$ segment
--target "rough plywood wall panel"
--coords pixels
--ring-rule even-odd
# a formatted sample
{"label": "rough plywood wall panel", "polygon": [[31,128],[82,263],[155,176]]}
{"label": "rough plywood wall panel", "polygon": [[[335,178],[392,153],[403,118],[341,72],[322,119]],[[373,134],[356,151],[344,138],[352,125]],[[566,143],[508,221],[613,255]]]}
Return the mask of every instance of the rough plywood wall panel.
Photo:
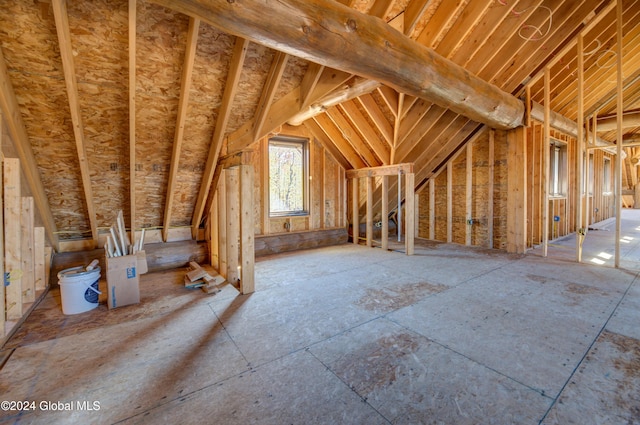
{"label": "rough plywood wall panel", "polygon": [[[41,9],[28,0],[4,2],[0,8],[0,40],[11,81],[15,91],[41,176],[45,183],[45,192],[52,207],[52,211],[61,239],[82,236],[90,232],[72,128],[67,97],[54,20],[52,12],[43,16]],[[30,49],[23,49],[25,44],[32,45]]]}
{"label": "rough plywood wall panel", "polygon": [[446,170],[443,170],[435,179],[435,240],[443,241],[447,241],[447,175]]}
{"label": "rough plywood wall panel", "polygon": [[251,156],[251,164],[254,168],[254,173],[253,190],[254,194],[253,206],[254,228],[255,235],[262,234],[263,212],[262,187],[261,172],[263,157],[264,153],[258,148],[263,145],[261,143],[254,145],[255,149]]}
{"label": "rough plywood wall panel", "polygon": [[494,153],[494,215],[493,219],[494,229],[494,237],[493,246],[497,249],[506,249],[507,225],[507,198],[508,194],[507,187],[507,136],[505,131],[496,130],[495,134]]}
{"label": "rough plywood wall panel", "polygon": [[452,242],[461,244],[465,244],[466,220],[466,149],[462,147],[462,153],[453,161],[452,176],[452,204],[453,208],[452,213]]}
{"label": "rough plywood wall panel", "polygon": [[137,47],[136,128],[136,201],[137,227],[154,227],[162,225],[167,183],[177,115],[188,22],[188,17],[155,5],[139,1],[137,15]]}
{"label": "rough plywood wall panel", "polygon": [[234,37],[219,31],[205,23],[201,23],[199,32],[190,90],[187,117],[185,125],[182,148],[179,161],[179,169],[174,202],[172,208],[172,226],[190,226],[196,200],[202,180],[204,169],[206,163],[226,81],[232,51],[235,41]]}
{"label": "rough plywood wall panel", "polygon": [[126,2],[111,0],[89,2],[71,2],[68,8],[69,22],[82,120],[84,128],[85,146],[90,172],[98,226],[103,227],[112,225],[115,211],[123,210],[126,222],[129,223],[129,158],[128,109],[128,7]]}
{"label": "rough plywood wall panel", "polygon": [[472,176],[472,184],[473,188],[472,195],[472,208],[473,212],[472,216],[474,223],[472,226],[472,245],[485,246],[489,246],[488,235],[488,222],[490,218],[487,215],[488,210],[489,182],[489,157],[488,134],[483,136],[474,143],[472,157],[473,161]]}
{"label": "rough plywood wall panel", "polygon": [[325,160],[325,189],[324,187],[325,193],[324,206],[325,214],[324,218],[325,222],[325,227],[333,227],[337,225],[336,219],[337,217],[337,208],[339,204],[337,189],[337,183],[339,176],[338,169],[339,165],[338,164],[330,153],[324,150]]}
{"label": "rough plywood wall panel", "polygon": [[310,153],[312,162],[311,166],[310,175],[311,178],[309,183],[310,193],[310,209],[312,221],[310,224],[310,229],[319,229],[321,225],[320,207],[323,202],[322,195],[322,190],[323,186],[322,177],[323,173],[322,160],[324,148],[312,138],[309,142]]}
{"label": "rough plywood wall panel", "polygon": [[428,183],[427,182],[424,189],[417,193],[417,202],[419,206],[418,211],[419,211],[418,224],[418,237],[429,239],[430,222],[429,221],[430,211]]}

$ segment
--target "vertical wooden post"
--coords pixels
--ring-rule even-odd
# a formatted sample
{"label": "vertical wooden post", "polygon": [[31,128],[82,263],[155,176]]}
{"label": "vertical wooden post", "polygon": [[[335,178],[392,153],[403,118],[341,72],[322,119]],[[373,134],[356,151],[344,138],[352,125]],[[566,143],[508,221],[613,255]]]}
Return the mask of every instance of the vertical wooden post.
{"label": "vertical wooden post", "polygon": [[215,270],[219,270],[219,202],[218,197],[220,196],[219,191],[214,188],[215,190],[209,213],[209,227],[210,235],[209,233],[210,253],[210,264]]}
{"label": "vertical wooden post", "polygon": [[47,269],[45,267],[45,227],[34,227],[34,266],[35,288],[36,292],[44,290],[46,287],[46,273]]}
{"label": "vertical wooden post", "polygon": [[248,294],[255,291],[255,275],[254,277],[255,249],[254,239],[255,233],[253,208],[254,182],[254,170],[252,165],[242,165],[239,167],[240,181],[240,239],[241,265],[240,292],[243,294]]}
{"label": "vertical wooden post", "polygon": [[366,183],[366,222],[366,243],[367,247],[373,247],[373,177],[369,176],[370,177],[365,177]]}
{"label": "vertical wooden post", "polygon": [[219,267],[218,272],[226,278],[228,277],[227,256],[228,243],[227,240],[227,211],[226,170],[222,169],[217,188],[218,196],[218,257]]}
{"label": "vertical wooden post", "polygon": [[9,273],[8,281],[9,285],[5,287],[6,320],[16,320],[21,318],[23,313],[22,302],[22,283],[21,244],[22,240],[20,226],[21,218],[20,174],[20,163],[19,159],[11,158],[5,158],[3,178],[4,186],[4,208],[5,240],[5,273]]}
{"label": "vertical wooden post", "polygon": [[[584,47],[583,34],[579,33],[577,41],[578,93],[577,94],[578,99],[577,104],[578,108],[577,125],[577,134],[575,158],[576,162],[576,181],[575,196],[576,194],[575,217],[576,247],[576,262],[582,262],[582,243],[585,236],[584,229],[582,224],[583,206],[582,196],[584,187],[583,181],[584,171],[584,154],[585,150],[584,141],[584,57],[583,53]],[[584,195],[588,198],[588,192]]]}
{"label": "vertical wooden post", "polygon": [[389,180],[387,175],[383,175],[382,178],[381,188],[382,192],[381,209],[382,231],[381,241],[382,243],[382,248],[384,251],[388,250],[388,238],[389,230],[388,221],[389,223],[388,214],[388,193],[389,187],[388,182]]}
{"label": "vertical wooden post", "polygon": [[261,153],[262,151],[260,174],[261,181],[265,183],[260,186],[262,190],[261,195],[262,232],[263,236],[270,233],[269,223],[270,207],[269,177],[269,141],[266,137],[260,142],[262,146]]}
{"label": "vertical wooden post", "polygon": [[507,252],[514,253],[525,253],[526,249],[526,196],[527,192],[526,179],[526,127],[520,127],[507,132],[508,163],[507,180],[508,197],[507,200]]}
{"label": "vertical wooden post", "polygon": [[358,197],[358,178],[352,178],[352,235],[353,243],[357,245],[359,242],[359,221],[358,210],[359,206]]}
{"label": "vertical wooden post", "polygon": [[22,273],[22,303],[33,303],[35,299],[34,259],[34,201],[33,197],[22,197],[21,204],[21,251]]}
{"label": "vertical wooden post", "polygon": [[405,224],[406,228],[405,235],[405,247],[406,255],[414,255],[415,223],[415,177],[414,173],[405,173]]}
{"label": "vertical wooden post", "polygon": [[429,239],[434,241],[435,237],[435,175],[429,179]]}
{"label": "vertical wooden post", "polygon": [[452,242],[452,226],[453,204],[453,192],[452,188],[453,172],[453,168],[452,163],[454,162],[450,160],[447,164],[447,227],[447,242],[450,243]]}
{"label": "vertical wooden post", "polygon": [[487,230],[488,248],[493,248],[494,230],[494,183],[495,161],[495,130],[490,128],[489,135],[489,151],[488,155],[489,167],[488,186],[487,209],[487,218],[488,216]]}
{"label": "vertical wooden post", "polygon": [[[5,333],[6,310],[5,307],[5,261],[4,238],[5,229],[4,222],[4,177],[0,178],[0,337],[4,337]],[[4,155],[2,151],[3,139],[3,116],[0,111],[0,176],[4,176],[3,164],[4,166]]]}
{"label": "vertical wooden post", "polygon": [[239,261],[240,214],[240,196],[239,171],[237,167],[226,169],[226,182],[227,234],[227,280],[234,285],[240,278],[238,271]]}
{"label": "vertical wooden post", "polygon": [[472,206],[472,188],[473,165],[472,160],[473,146],[473,142],[468,142],[466,149],[466,174],[465,197],[466,218],[467,222],[465,228],[465,245],[470,246],[472,242],[472,227],[473,223]]}
{"label": "vertical wooden post", "polygon": [[623,76],[622,63],[623,41],[622,42],[623,30],[622,13],[623,9],[622,0],[617,0],[616,10],[617,12],[617,71],[617,107],[616,158],[615,181],[615,195],[616,203],[615,207],[616,223],[615,266],[618,269],[620,265],[620,249],[622,202],[622,155],[623,133]]}
{"label": "vertical wooden post", "polygon": [[321,146],[320,149],[321,154],[320,167],[320,184],[321,188],[320,211],[320,229],[324,229],[326,226],[326,163],[326,155],[324,147]]}
{"label": "vertical wooden post", "polygon": [[401,243],[402,233],[402,190],[401,192],[402,184],[402,173],[399,169],[397,179],[397,190],[398,188],[397,197],[397,213],[396,217],[397,221],[397,226],[396,230],[397,234],[397,241]]}
{"label": "vertical wooden post", "polygon": [[130,159],[129,176],[130,219],[131,227],[131,239],[135,242],[136,218],[136,114],[136,42],[137,36],[136,32],[137,26],[137,0],[129,0],[128,7],[128,49],[129,79],[128,83],[129,117],[129,155]]}
{"label": "vertical wooden post", "polygon": [[549,175],[550,153],[550,68],[545,66],[544,73],[544,126],[543,149],[542,182],[542,200],[543,204],[542,209],[542,235],[543,257],[547,257],[548,253],[549,231]]}

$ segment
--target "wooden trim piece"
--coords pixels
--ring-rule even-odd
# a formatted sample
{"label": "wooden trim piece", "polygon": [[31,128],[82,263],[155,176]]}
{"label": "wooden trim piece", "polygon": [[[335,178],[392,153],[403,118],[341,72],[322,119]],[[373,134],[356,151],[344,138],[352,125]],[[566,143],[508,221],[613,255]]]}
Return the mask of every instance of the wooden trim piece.
{"label": "wooden trim piece", "polygon": [[414,173],[406,173],[405,177],[405,225],[406,229],[405,234],[405,247],[406,255],[414,255],[415,231],[415,177]]}
{"label": "wooden trim piece", "polygon": [[494,244],[493,240],[494,236],[494,184],[495,162],[495,130],[490,128],[489,135],[489,150],[488,155],[489,167],[488,186],[487,209],[487,213],[488,221],[487,230],[488,248],[493,248]]}
{"label": "wooden trim piece", "polygon": [[91,176],[85,149],[85,140],[84,129],[81,114],[73,55],[72,49],[67,10],[67,5],[65,0],[52,0],[52,4],[59,44],[60,54],[62,62],[68,99],[76,146],[80,171],[89,221],[93,240],[97,246],[98,240],[97,221],[92,190]]}
{"label": "wooden trim piece", "polygon": [[429,180],[429,239],[434,241],[435,237],[435,178],[433,175]]}
{"label": "wooden trim piece", "polygon": [[12,139],[23,168],[25,176],[36,206],[43,221],[49,241],[55,250],[59,250],[59,245],[56,226],[36,162],[23,119],[20,112],[20,108],[12,85],[10,81],[3,53],[0,47],[0,111],[5,119],[8,132]]}
{"label": "wooden trim piece", "polygon": [[520,127],[507,133],[507,147],[508,153],[507,166],[507,189],[508,193],[507,202],[507,252],[522,254],[526,252],[526,223],[527,213],[525,208],[526,204],[527,185],[526,176],[526,127]]}
{"label": "wooden trim piece", "polygon": [[[578,110],[577,121],[577,133],[575,153],[576,172],[575,191],[575,206],[576,262],[582,262],[582,243],[584,238],[583,227],[583,190],[584,156],[585,149],[584,142],[584,49],[584,41],[583,32],[577,35],[577,106]],[[585,198],[588,197],[588,190],[585,194]]]}
{"label": "wooden trim piece", "polygon": [[359,242],[359,207],[358,179],[353,177],[352,182],[352,241],[356,246]]}
{"label": "wooden trim piece", "polygon": [[22,302],[22,279],[21,244],[22,240],[20,224],[21,220],[20,169],[20,160],[16,158],[4,158],[3,182],[4,190],[4,221],[6,225],[4,229],[5,255],[5,271],[9,277],[9,285],[5,287],[6,320],[11,321],[20,319],[23,313]]}
{"label": "wooden trim piece", "polygon": [[381,217],[382,223],[381,242],[382,246],[381,246],[384,251],[388,250],[389,227],[388,208],[389,175],[385,175],[381,177],[382,179],[381,187],[382,191]]}
{"label": "wooden trim piece", "polygon": [[218,198],[218,214],[219,212],[218,225],[219,263],[219,273],[226,278],[228,277],[227,254],[227,209],[226,171],[222,169],[217,188]]}
{"label": "wooden trim piece", "polygon": [[239,187],[240,206],[239,210],[240,216],[240,264],[241,268],[240,285],[240,290],[241,294],[248,294],[255,291],[255,239],[253,201],[254,175],[254,169],[252,165],[240,165],[239,170],[240,189]]}
{"label": "wooden trim piece", "polygon": [[227,237],[227,281],[232,284],[235,285],[240,278],[238,271],[239,261],[240,219],[241,219],[240,210],[240,192],[239,171],[238,167],[226,169],[226,215]]}
{"label": "wooden trim piece", "polygon": [[[0,337],[4,337],[5,335],[6,310],[5,303],[5,246],[4,241],[5,237],[4,214],[4,207],[5,203],[4,198],[4,155],[2,151],[2,147],[4,143],[3,136],[3,114],[0,110]],[[1,56],[1,47],[0,50],[0,62],[4,62]]]}
{"label": "wooden trim piece", "polygon": [[545,67],[544,74],[544,118],[543,122],[544,126],[543,151],[542,180],[542,196],[543,200],[542,217],[542,224],[543,230],[542,235],[543,257],[547,257],[548,253],[549,231],[549,182],[550,144],[550,133],[551,129],[550,122],[550,78],[550,67]]}
{"label": "wooden trim piece", "polygon": [[21,206],[21,237],[22,235],[21,248],[22,276],[22,300],[23,304],[32,303],[35,301],[35,280],[34,275],[35,269],[34,254],[35,250],[34,241],[34,221],[35,217],[34,212],[34,201],[32,197],[22,197]]}
{"label": "wooden trim piece", "polygon": [[168,232],[171,225],[172,209],[175,189],[179,167],[179,163],[186,122],[187,110],[192,79],[192,73],[195,59],[200,20],[196,18],[190,18],[188,32],[181,84],[180,96],[172,152],[168,182],[163,221],[163,241],[167,241]]}
{"label": "wooden trim piece", "polygon": [[224,92],[207,160],[203,177],[195,207],[192,222],[192,237],[196,238],[197,233],[202,217],[211,187],[216,187],[217,182],[213,179],[221,149],[227,124],[231,113],[231,107],[238,85],[249,41],[238,37],[235,44]]}
{"label": "wooden trim piece", "polygon": [[349,179],[364,177],[384,176],[397,175],[399,171],[404,174],[413,173],[414,165],[413,163],[402,163],[404,164],[399,164],[384,166],[374,167],[370,167],[351,170],[347,170],[346,177]]}
{"label": "wooden trim piece", "polygon": [[369,248],[373,246],[373,177],[366,177],[366,240],[366,244]]}
{"label": "wooden trim piece", "polygon": [[[260,0],[249,0],[241,2],[232,2],[217,0],[152,0],[157,3],[190,16],[196,16],[215,27],[232,34],[243,36],[268,47],[330,67],[377,81],[403,93],[427,99],[478,122],[500,129],[509,129],[522,125],[524,114],[524,105],[519,99],[474,75],[455,63],[439,55],[431,49],[409,38],[374,16],[366,15],[332,0],[283,0],[271,4],[270,15],[278,17],[278,31],[273,31],[273,22],[255,11],[265,6]],[[379,61],[380,51],[390,55],[389,60]],[[322,20],[312,20],[307,17],[322,15]],[[404,64],[401,71],[397,66],[398,62]],[[432,79],[434,75],[439,76],[436,82]],[[429,80],[433,84],[423,84]],[[465,94],[461,100],[459,93]]]}
{"label": "wooden trim piece", "polygon": [[[616,147],[615,191],[615,214],[616,220],[615,253],[614,266],[619,269],[620,263],[621,252],[620,243],[621,235],[622,191],[622,165],[623,159],[622,155],[623,125],[624,98],[623,93],[623,67],[622,54],[616,54],[617,76],[617,106],[616,110],[617,114]],[[616,14],[617,32],[616,36],[617,48],[617,52],[623,52],[623,9],[622,0],[616,0]]]}
{"label": "wooden trim piece", "polygon": [[473,143],[471,142],[466,145],[466,164],[465,195],[465,214],[467,222],[465,228],[465,245],[470,246],[472,242],[473,213],[472,209],[473,201],[472,203],[473,189],[472,185],[473,183]]}
{"label": "wooden trim piece", "polygon": [[137,32],[137,0],[129,0],[128,5],[128,70],[129,74],[128,87],[129,123],[129,155],[130,159],[129,176],[130,222],[132,235],[132,240],[135,240],[136,220],[136,118],[137,114],[136,107],[136,54],[137,50],[136,46]]}
{"label": "wooden trim piece", "polygon": [[446,228],[447,230],[447,242],[451,243],[453,239],[452,234],[452,226],[453,204],[453,190],[452,188],[453,184],[452,179],[453,181],[453,160],[449,160],[446,166],[447,176],[447,218],[446,216],[447,224]]}
{"label": "wooden trim piece", "polygon": [[214,269],[219,271],[220,267],[219,256],[220,251],[219,236],[219,218],[220,214],[219,207],[219,199],[220,193],[216,190],[213,197],[209,215],[209,256],[210,264]]}

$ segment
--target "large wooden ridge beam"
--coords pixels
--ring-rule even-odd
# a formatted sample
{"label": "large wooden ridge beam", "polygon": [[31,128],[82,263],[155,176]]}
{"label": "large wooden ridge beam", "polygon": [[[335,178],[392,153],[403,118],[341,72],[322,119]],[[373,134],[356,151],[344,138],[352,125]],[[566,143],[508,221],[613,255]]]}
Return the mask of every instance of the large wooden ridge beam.
{"label": "large wooden ridge beam", "polygon": [[269,47],[316,63],[375,80],[404,93],[425,99],[492,128],[509,129],[522,125],[524,117],[524,105],[519,99],[470,73],[460,66],[402,34],[377,17],[363,14],[336,1],[326,0],[151,0],[155,3],[202,20],[219,29]]}

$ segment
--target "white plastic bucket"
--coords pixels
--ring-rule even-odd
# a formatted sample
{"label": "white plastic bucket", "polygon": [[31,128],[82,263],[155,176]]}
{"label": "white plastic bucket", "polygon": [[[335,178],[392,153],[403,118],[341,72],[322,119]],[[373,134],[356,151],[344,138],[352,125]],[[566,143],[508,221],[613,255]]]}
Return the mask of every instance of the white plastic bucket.
{"label": "white plastic bucket", "polygon": [[62,308],[64,314],[69,315],[81,313],[91,310],[98,306],[98,298],[101,293],[98,289],[100,274],[100,267],[96,267],[88,271],[84,267],[80,266],[63,270],[58,273],[61,294]]}

